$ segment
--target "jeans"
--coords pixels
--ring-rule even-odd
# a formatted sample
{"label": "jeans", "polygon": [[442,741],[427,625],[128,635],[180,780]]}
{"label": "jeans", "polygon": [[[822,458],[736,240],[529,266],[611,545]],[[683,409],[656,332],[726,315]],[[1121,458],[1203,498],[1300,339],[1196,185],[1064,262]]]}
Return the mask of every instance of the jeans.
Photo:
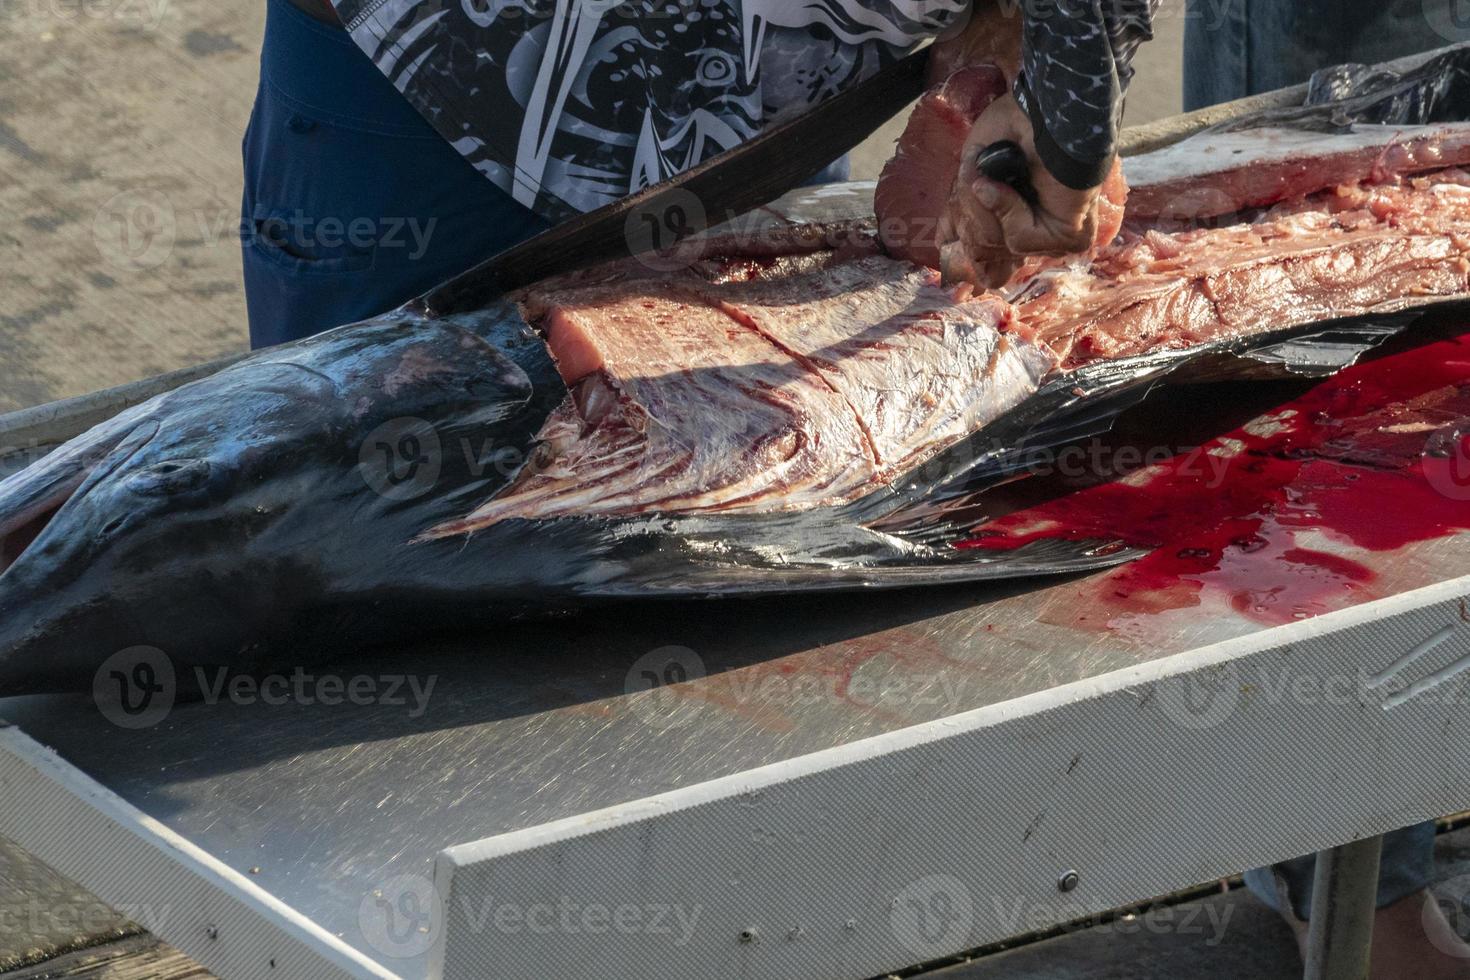
{"label": "jeans", "polygon": [[[1187,0],[1184,71],[1185,108],[1191,110],[1304,82],[1318,69],[1341,63],[1376,63],[1470,39],[1470,4],[1462,0]],[[1385,835],[1377,904],[1380,909],[1429,886],[1433,869],[1434,825],[1426,823]],[[1246,873],[1245,882],[1256,895],[1280,912],[1284,894],[1297,918],[1307,920],[1312,898],[1315,858],[1308,856]]]}
{"label": "jeans", "polygon": [[[1386,834],[1383,843],[1376,907],[1384,908],[1427,888],[1433,880],[1435,825],[1430,821]],[[1311,908],[1316,860],[1309,854],[1268,868],[1257,868],[1245,873],[1245,882],[1252,893],[1279,912],[1288,901],[1296,918],[1307,922]]]}
{"label": "jeans", "polygon": [[1188,111],[1303,82],[1318,68],[1345,63],[1374,64],[1470,39],[1470,3],[1465,0],[1187,0],[1184,69],[1184,105]]}

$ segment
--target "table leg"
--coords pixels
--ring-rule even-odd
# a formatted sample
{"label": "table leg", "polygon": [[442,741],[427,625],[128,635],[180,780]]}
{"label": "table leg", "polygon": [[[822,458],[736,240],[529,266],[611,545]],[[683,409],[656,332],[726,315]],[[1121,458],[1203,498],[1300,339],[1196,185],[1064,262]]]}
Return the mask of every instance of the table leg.
{"label": "table leg", "polygon": [[1373,918],[1375,913],[1382,837],[1373,837],[1321,852],[1317,855],[1305,971],[1305,980],[1364,980],[1368,977]]}

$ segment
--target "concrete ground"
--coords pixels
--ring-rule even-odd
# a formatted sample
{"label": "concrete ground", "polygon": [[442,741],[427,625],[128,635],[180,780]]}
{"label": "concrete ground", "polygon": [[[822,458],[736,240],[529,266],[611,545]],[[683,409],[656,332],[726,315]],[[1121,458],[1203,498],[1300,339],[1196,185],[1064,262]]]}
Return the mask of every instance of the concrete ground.
{"label": "concrete ground", "polygon": [[0,837],[0,974],[59,950],[117,940],[138,932],[138,928],[90,894],[56,873],[5,838]]}
{"label": "concrete ground", "polygon": [[[211,360],[247,346],[237,233],[241,174],[239,144],[254,96],[265,3],[185,0],[0,0],[0,413]],[[1159,39],[1141,52],[1128,116],[1131,123],[1178,111],[1181,0],[1165,0]],[[855,175],[876,177],[896,135],[891,126],[855,154]]]}
{"label": "concrete ground", "polygon": [[13,0],[0,7],[0,411],[73,395],[217,357],[246,345],[237,234],[241,172],[239,144],[255,88],[264,3],[219,4],[201,0]]}

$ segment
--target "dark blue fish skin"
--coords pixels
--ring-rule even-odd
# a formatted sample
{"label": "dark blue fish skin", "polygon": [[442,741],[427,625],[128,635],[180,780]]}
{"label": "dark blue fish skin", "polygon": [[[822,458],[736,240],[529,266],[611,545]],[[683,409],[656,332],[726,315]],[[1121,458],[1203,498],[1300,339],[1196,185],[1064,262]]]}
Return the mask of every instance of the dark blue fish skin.
{"label": "dark blue fish skin", "polygon": [[1053,379],[1031,398],[908,476],[843,506],[782,512],[504,520],[474,533],[435,538],[424,533],[463,516],[504,488],[534,451],[541,426],[567,393],[544,342],[507,301],[481,311],[436,318],[405,310],[254,355],[223,371],[134,407],[0,484],[0,696],[89,688],[110,655],[137,646],[155,647],[170,657],[184,694],[194,668],[279,669],[349,656],[364,646],[470,633],[489,637],[507,617],[607,602],[891,588],[1081,572],[1115,565],[1141,554],[1114,541],[1049,541],[1006,552],[948,547],[975,526],[974,494],[1025,469],[1031,451],[1098,433],[1153,386],[1207,354],[1330,372],[1406,326],[1416,315],[1291,328],[1260,336],[1100,363]]}
{"label": "dark blue fish skin", "polygon": [[[566,392],[544,347],[508,305],[437,321],[402,312],[259,353],[215,375],[138,405],[0,485],[0,539],[41,531],[33,541],[0,548],[14,562],[0,574],[0,695],[88,686],[98,664],[113,652],[140,644],[158,646],[178,663],[249,665],[257,652],[288,638],[296,648],[321,631],[341,632],[344,611],[370,611],[388,594],[407,594],[444,573],[434,563],[463,541],[409,547],[415,535],[493,495],[506,481],[510,469],[484,462],[490,452],[525,453],[545,416]],[[42,517],[28,528],[13,526],[27,515]]]}

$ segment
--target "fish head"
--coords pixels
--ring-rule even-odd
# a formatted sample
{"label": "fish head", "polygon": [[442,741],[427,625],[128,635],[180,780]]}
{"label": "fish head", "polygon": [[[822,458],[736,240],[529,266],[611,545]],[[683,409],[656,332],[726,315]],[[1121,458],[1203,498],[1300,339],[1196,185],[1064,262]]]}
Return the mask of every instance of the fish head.
{"label": "fish head", "polygon": [[75,688],[89,683],[99,663],[116,651],[146,644],[185,664],[249,664],[255,646],[285,639],[306,642],[305,618],[351,592],[371,589],[403,555],[412,537],[508,479],[503,467],[467,465],[450,447],[465,442],[526,445],[536,426],[532,378],[477,323],[397,313],[266,351],[125,411],[0,483],[0,694]]}

